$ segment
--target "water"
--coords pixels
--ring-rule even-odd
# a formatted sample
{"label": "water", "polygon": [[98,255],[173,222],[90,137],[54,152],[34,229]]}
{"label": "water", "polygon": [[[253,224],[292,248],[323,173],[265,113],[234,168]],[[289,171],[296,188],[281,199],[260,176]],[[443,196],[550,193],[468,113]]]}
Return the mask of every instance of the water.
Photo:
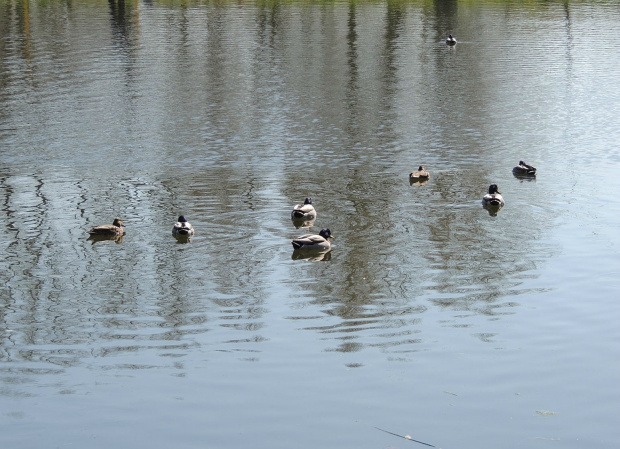
{"label": "water", "polygon": [[[616,2],[307,2],[194,3],[69,1],[60,3],[0,0],[0,219],[6,231],[0,237],[0,442],[3,447],[332,447],[403,447],[415,444],[374,427],[443,447],[608,448],[617,445],[619,332],[616,323],[620,265],[618,228],[620,63],[614,34],[620,15]],[[309,195],[319,213],[310,233],[328,226],[336,237],[332,251],[322,260],[295,260],[289,240],[309,230],[294,228],[289,211]],[[120,242],[87,240],[87,229],[123,216],[128,233]],[[495,216],[479,204],[490,183],[497,183],[508,204]],[[180,213],[186,216],[198,231],[189,243],[177,242],[169,231]],[[536,179],[517,179],[510,170],[521,159],[539,168]],[[428,184],[410,185],[407,174],[423,163],[432,174]],[[450,32],[460,41],[453,49],[442,42]]]}

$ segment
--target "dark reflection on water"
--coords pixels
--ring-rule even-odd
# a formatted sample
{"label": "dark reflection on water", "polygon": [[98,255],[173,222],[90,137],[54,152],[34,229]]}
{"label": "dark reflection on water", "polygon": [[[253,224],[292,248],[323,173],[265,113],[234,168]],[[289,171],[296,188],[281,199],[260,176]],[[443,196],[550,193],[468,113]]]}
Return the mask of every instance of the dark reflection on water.
{"label": "dark reflection on water", "polygon": [[[423,320],[458,329],[484,342],[493,340],[486,323],[520,311],[519,295],[541,292],[528,284],[560,250],[551,235],[571,204],[565,197],[581,194],[566,157],[600,158],[616,166],[619,160],[602,140],[617,129],[617,118],[596,111],[613,111],[619,96],[596,96],[594,86],[617,94],[615,47],[587,31],[596,20],[587,17],[576,2],[533,2],[537,15],[515,4],[471,6],[458,1],[312,4],[186,5],[109,1],[108,5],[52,2],[31,10],[29,2],[0,1],[0,152],[1,215],[0,310],[3,372],[32,376],[54,373],[103,357],[102,369],[131,370],[173,366],[192,350],[229,351],[256,362],[272,337],[273,311],[295,299],[295,306],[284,316],[320,338],[320,351],[357,353],[372,349],[401,354],[430,349]],[[315,255],[291,253],[290,242],[301,225],[313,232],[329,226],[337,237],[332,251]],[[119,214],[126,220],[127,235],[113,241],[89,240],[86,230]],[[508,204],[497,214],[480,207],[480,199],[491,182],[499,182]],[[319,217],[312,223],[291,223],[291,205],[312,195]],[[179,214],[190,216],[197,234],[186,242],[173,238],[169,231]],[[512,176],[511,169],[521,157],[540,167],[539,180]],[[428,182],[408,184],[407,173],[422,163],[434,174]],[[443,44],[448,33],[456,34],[460,43],[452,49]],[[563,34],[549,41],[547,27]],[[590,6],[608,27],[604,12]]]}

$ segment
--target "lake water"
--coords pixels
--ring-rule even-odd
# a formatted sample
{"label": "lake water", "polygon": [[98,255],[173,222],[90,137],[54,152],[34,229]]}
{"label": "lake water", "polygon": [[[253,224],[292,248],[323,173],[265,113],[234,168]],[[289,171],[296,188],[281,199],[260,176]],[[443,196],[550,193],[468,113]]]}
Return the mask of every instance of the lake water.
{"label": "lake water", "polygon": [[[617,1],[430,1],[346,2],[36,1],[0,0],[0,222],[5,230],[0,236],[0,446],[4,448],[65,447],[96,448],[385,448],[426,447],[403,436],[442,448],[613,448],[618,446],[620,351],[620,175],[620,9]],[[291,238],[329,226],[335,237],[331,253],[299,260],[290,243]],[[89,241],[88,229],[122,216],[128,232],[121,241]],[[295,228],[290,217],[291,208],[310,195],[319,215],[310,228]],[[483,209],[480,200],[492,182],[498,184],[507,204],[496,214]],[[170,230],[181,213],[197,228],[190,242],[176,241]],[[520,159],[539,168],[536,178],[516,178],[511,171]],[[428,183],[411,185],[407,175],[422,163],[432,174]],[[450,32],[460,41],[454,48],[443,42]]]}

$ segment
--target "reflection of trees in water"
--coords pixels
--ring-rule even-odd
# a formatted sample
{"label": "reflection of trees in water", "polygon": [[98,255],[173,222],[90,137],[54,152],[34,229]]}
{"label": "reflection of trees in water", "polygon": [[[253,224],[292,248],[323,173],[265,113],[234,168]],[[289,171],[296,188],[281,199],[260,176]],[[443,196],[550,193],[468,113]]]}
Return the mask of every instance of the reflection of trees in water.
{"label": "reflection of trees in water", "polygon": [[[291,278],[300,279],[300,289],[312,292],[311,303],[333,319],[315,329],[339,340],[338,351],[355,351],[370,345],[408,350],[417,343],[418,322],[430,303],[452,310],[489,315],[503,313],[507,304],[503,299],[518,293],[520,282],[543,256],[518,243],[526,239],[537,244],[543,230],[530,209],[516,215],[509,204],[494,221],[483,213],[478,199],[482,192],[474,179],[488,178],[481,170],[465,177],[436,175],[423,190],[405,187],[408,167],[398,167],[396,146],[406,146],[399,135],[397,97],[402,91],[402,53],[408,3],[387,2],[380,33],[381,45],[369,45],[363,5],[351,1],[344,12],[327,5],[292,19],[279,1],[260,7],[250,33],[231,27],[229,8],[212,8],[202,21],[192,22],[186,10],[169,14],[165,45],[175,49],[164,71],[153,76],[171,75],[178,84],[163,92],[165,118],[147,117],[159,134],[145,152],[159,160],[148,167],[175,182],[129,181],[117,187],[84,181],[70,186],[71,194],[52,198],[41,179],[27,181],[30,197],[38,210],[24,231],[32,237],[7,241],[8,310],[16,310],[31,342],[73,342],[79,358],[82,341],[111,341],[101,355],[161,348],[165,340],[183,352],[183,338],[220,327],[241,331],[231,334],[230,347],[243,350],[262,340],[266,302],[272,293],[270,262],[281,244],[288,260],[290,245],[283,229],[292,229],[288,213],[263,203],[266,189],[277,190],[283,198],[302,198],[316,191],[319,215],[317,227],[331,226],[338,239],[328,261],[291,264]],[[52,219],[39,211],[70,210],[85,225],[96,206],[94,195],[99,195],[99,206],[120,198],[121,209],[133,212],[134,226],[121,244],[86,247],[79,230],[57,235]],[[108,7],[115,53],[121,55],[127,80],[134,80],[125,100],[140,90],[138,80],[153,81],[134,69],[139,28],[133,4],[113,0]],[[415,106],[426,112],[436,108],[449,115],[454,109],[487,117],[484,96],[443,94],[455,83],[441,77],[448,61],[431,52],[437,63],[425,79],[440,79],[417,90],[437,99]],[[204,224],[190,244],[178,246],[170,234],[171,223],[184,205],[191,205],[191,214]],[[427,132],[411,132],[441,141],[464,136],[429,112]],[[433,21],[439,43],[456,14],[457,2],[436,2],[439,21]],[[436,150],[434,160],[470,159],[473,151],[487,152],[482,145],[469,145],[468,151]],[[293,36],[285,20],[299,21],[300,36]],[[124,115],[137,117],[148,110],[125,108]],[[61,270],[68,253],[73,260],[69,270]],[[204,43],[191,47],[197,36],[205,36]],[[165,165],[171,160],[177,164],[168,174]],[[10,214],[20,214],[31,210],[12,208]],[[337,25],[347,22],[345,37]],[[4,195],[15,196],[10,185]],[[250,47],[240,44],[254,38]],[[530,225],[518,230],[517,222]],[[479,132],[475,123],[467,128]]]}
{"label": "reflection of trees in water", "polygon": [[[263,246],[251,244],[255,234],[246,229],[259,229],[260,211],[254,212],[254,184],[250,179],[226,184],[220,192],[223,204],[217,205],[219,219],[209,219],[216,226],[198,227],[196,237],[189,243],[180,246],[169,232],[179,210],[166,211],[172,201],[175,208],[192,202],[187,195],[203,198],[211,194],[213,187],[203,185],[186,193],[183,185],[166,186],[147,180],[115,182],[105,186],[89,181],[62,180],[31,176],[7,176],[0,179],[3,194],[0,221],[10,231],[2,234],[6,256],[0,261],[2,288],[0,314],[6,331],[0,341],[1,357],[12,362],[41,362],[62,367],[81,365],[85,357],[109,358],[110,369],[129,369],[170,365],[172,359],[148,356],[152,352],[183,355],[197,340],[188,336],[209,332],[216,326],[233,330],[224,341],[213,342],[241,353],[254,352],[256,343],[266,339],[262,335],[266,278],[270,273],[267,262],[272,256]],[[101,242],[94,245],[88,239],[89,223],[78,212],[100,210],[102,204],[116,204],[125,219],[127,234],[121,243]],[[128,354],[136,355],[126,366],[117,357]],[[182,364],[175,363],[176,369],[183,369]],[[146,357],[148,365],[141,363]]]}
{"label": "reflection of trees in water", "polygon": [[[512,205],[508,204],[498,217],[492,217],[478,204],[463,206],[453,205],[433,208],[427,216],[422,230],[429,243],[425,256],[429,262],[430,280],[427,294],[431,302],[444,308],[486,315],[500,315],[507,312],[506,308],[514,305],[513,296],[524,292],[518,288],[529,271],[536,270],[539,261],[549,255],[542,247],[540,243],[544,230],[540,220],[534,215],[541,212],[529,207],[519,209],[514,199]],[[437,179],[436,189],[444,190],[455,189],[467,192],[469,180],[453,179]],[[485,192],[480,190],[479,197]]]}
{"label": "reflection of trees in water", "polygon": [[[357,8],[352,2],[348,8],[347,25],[347,44],[345,48],[348,70],[340,86],[345,94],[342,113],[332,116],[343,122],[335,124],[347,131],[350,148],[339,149],[337,157],[350,159],[351,167],[343,176],[342,170],[325,166],[307,167],[305,177],[323,186],[318,202],[317,227],[331,226],[343,231],[341,235],[335,230],[334,249],[331,262],[316,268],[316,279],[307,286],[316,296],[312,303],[327,308],[326,314],[339,317],[343,321],[319,327],[323,332],[338,335],[344,340],[338,351],[352,351],[362,346],[350,340],[361,337],[361,331],[382,332],[392,327],[395,321],[376,309],[378,298],[385,304],[386,290],[401,290],[400,281],[392,278],[392,271],[380,261],[390,257],[389,236],[394,225],[389,218],[389,204],[383,200],[393,196],[395,186],[377,176],[378,166],[371,162],[376,156],[376,148],[381,148],[393,141],[393,98],[396,92],[396,40],[402,30],[403,16],[403,5],[388,3],[385,22],[384,44],[380,50],[380,61],[372,70],[379,74],[381,93],[368,96],[361,90],[368,81],[360,79],[358,55]],[[297,180],[292,173],[286,183],[291,192],[297,192]],[[303,277],[304,266],[293,266],[293,277]],[[333,192],[338,192],[338,205],[333,198]],[[325,48],[326,57],[335,49]],[[385,321],[392,322],[386,327]]]}
{"label": "reflection of trees in water", "polygon": [[431,304],[455,314],[441,320],[458,326],[469,326],[473,317],[497,317],[514,311],[518,295],[529,292],[520,287],[550,255],[553,249],[543,244],[548,214],[529,205],[519,208],[515,198],[498,217],[490,217],[480,203],[487,181],[472,183],[475,173],[468,177],[438,173],[425,188],[413,190],[415,204],[397,205],[406,179],[399,183],[388,179],[381,173],[372,175],[365,168],[350,171],[345,185],[336,185],[333,190],[344,192],[318,212],[323,220],[338,217],[339,235],[333,230],[336,236],[331,262],[310,269],[306,266],[293,266],[293,276],[305,279],[300,288],[311,291],[309,302],[320,309],[328,318],[307,328],[328,334],[339,343],[336,350],[349,351],[369,346],[378,346],[385,350],[402,352],[413,351],[422,340],[418,324]]}
{"label": "reflection of trees in water", "polygon": [[136,19],[138,12],[133,2],[122,0],[108,0],[110,17],[111,24],[115,41],[121,48],[128,50],[135,46],[134,40],[138,37],[134,35],[138,27],[138,22]]}
{"label": "reflection of trees in water", "polygon": [[[272,274],[267,262],[273,256],[256,235],[264,219],[263,198],[255,191],[263,187],[264,179],[258,178],[258,174],[250,172],[240,178],[230,166],[209,169],[209,173],[197,173],[185,179],[183,184],[177,184],[175,178],[166,183],[175,196],[174,202],[180,204],[191,203],[196,234],[191,243],[192,249],[182,250],[188,259],[180,254],[173,275],[185,278],[175,284],[182,285],[201,283],[199,287],[191,288],[187,295],[206,309],[216,315],[213,325],[249,332],[247,336],[231,338],[230,343],[237,345],[237,350],[244,351],[242,344],[261,341],[265,338],[258,333],[263,326],[264,304],[268,294],[266,280]],[[182,267],[187,263],[192,269],[184,273]],[[191,185],[191,189],[184,189],[184,185]]]}

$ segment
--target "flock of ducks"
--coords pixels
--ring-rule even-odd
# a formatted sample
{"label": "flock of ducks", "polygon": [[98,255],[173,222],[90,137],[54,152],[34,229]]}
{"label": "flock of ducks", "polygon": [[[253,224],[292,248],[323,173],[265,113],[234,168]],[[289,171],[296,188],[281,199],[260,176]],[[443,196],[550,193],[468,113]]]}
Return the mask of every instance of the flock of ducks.
{"label": "flock of ducks", "polygon": [[[292,244],[295,252],[300,251],[310,251],[322,253],[328,252],[331,248],[331,244],[330,239],[334,238],[329,228],[325,228],[320,231],[318,235],[314,234],[306,234],[292,240]],[[305,227],[309,226],[313,223],[317,216],[316,210],[312,204],[312,199],[309,197],[305,199],[304,203],[295,205],[291,213],[291,217],[294,224],[298,227]],[[500,208],[505,205],[505,201],[498,188],[497,184],[491,184],[487,193],[483,196],[482,201],[483,206],[489,211],[491,215],[496,215]],[[423,165],[419,165],[418,170],[409,173],[410,184],[421,184],[427,182],[430,178],[430,174]],[[536,168],[519,160],[519,164],[512,169],[515,176],[535,176],[536,172]]]}
{"label": "flock of ducks", "polygon": [[[505,205],[505,201],[496,183],[489,186],[488,192],[483,196],[482,201],[483,206],[489,211],[491,215],[496,215],[500,208]],[[410,183],[413,185],[420,185],[426,183],[430,178],[430,173],[421,164],[417,170],[409,174]],[[513,175],[520,177],[532,177],[536,175],[536,168],[527,164],[521,160],[513,169]]]}
{"label": "flock of ducks", "polygon": [[[102,240],[113,240],[120,242],[125,234],[125,226],[122,219],[120,217],[116,217],[111,224],[100,225],[92,227],[88,232],[90,236],[89,238],[95,241]],[[189,241],[189,238],[194,235],[194,228],[182,214],[172,228],[172,235],[176,237],[180,240],[185,240]]]}
{"label": "flock of ducks", "polygon": [[[304,234],[291,241],[294,251],[293,258],[300,258],[298,254],[311,253],[325,254],[331,250],[331,239],[335,238],[329,228],[324,228],[317,234]],[[117,216],[112,223],[92,227],[89,233],[92,240],[111,240],[120,241],[125,233],[123,220]],[[303,203],[295,205],[291,213],[291,218],[295,227],[310,227],[316,219],[317,213],[312,203],[312,199],[308,196]],[[482,199],[482,204],[492,215],[496,215],[497,211],[505,205],[505,201],[498,188],[497,184],[491,184]],[[194,228],[182,214],[173,226],[171,234],[181,241],[189,241],[190,237],[194,235]],[[518,165],[513,168],[513,175],[521,177],[536,176],[536,168],[521,160]],[[430,178],[430,174],[422,164],[417,170],[410,173],[409,178],[411,183],[426,183]]]}
{"label": "flock of ducks", "polygon": [[[325,228],[320,231],[318,235],[312,234],[305,234],[292,240],[292,246],[296,252],[301,251],[328,252],[331,248],[331,244],[330,239],[336,238],[331,233],[330,228]],[[304,203],[295,205],[291,213],[291,218],[295,227],[308,227],[312,225],[317,216],[316,210],[312,204],[312,199],[309,197],[305,199]]]}
{"label": "flock of ducks", "polygon": [[[291,240],[295,251],[329,251],[331,247],[330,239],[334,238],[329,229],[325,228],[320,231],[318,235],[312,234],[306,234]],[[112,224],[105,224],[92,227],[89,233],[93,240],[99,240],[103,239],[121,241],[125,233],[123,221],[120,217],[116,217]],[[296,227],[309,227],[314,221],[317,215],[311,200],[308,196],[303,203],[295,205],[291,213],[291,217]],[[172,229],[172,234],[179,239],[188,239],[194,235],[194,229],[184,216],[179,216]],[[487,194],[482,198],[483,205],[495,208],[501,208],[505,202],[496,184],[491,184]],[[410,182],[421,184],[427,182],[430,178],[430,173],[420,164],[419,169],[409,174]],[[535,168],[521,161],[513,170],[514,175],[533,176],[536,172]],[[445,43],[450,46],[456,45],[457,41],[450,33]]]}

